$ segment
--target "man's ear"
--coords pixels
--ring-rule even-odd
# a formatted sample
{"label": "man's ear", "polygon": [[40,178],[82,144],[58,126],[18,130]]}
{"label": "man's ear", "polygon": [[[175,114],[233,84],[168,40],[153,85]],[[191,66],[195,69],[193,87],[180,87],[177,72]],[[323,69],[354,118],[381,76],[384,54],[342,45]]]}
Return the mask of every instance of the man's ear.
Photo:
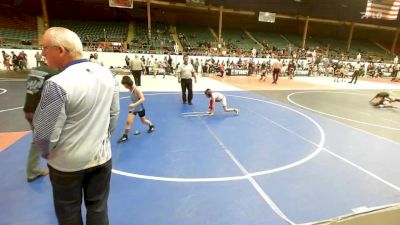
{"label": "man's ear", "polygon": [[68,51],[65,47],[61,46],[59,48],[60,54],[64,54],[63,55],[68,53]]}

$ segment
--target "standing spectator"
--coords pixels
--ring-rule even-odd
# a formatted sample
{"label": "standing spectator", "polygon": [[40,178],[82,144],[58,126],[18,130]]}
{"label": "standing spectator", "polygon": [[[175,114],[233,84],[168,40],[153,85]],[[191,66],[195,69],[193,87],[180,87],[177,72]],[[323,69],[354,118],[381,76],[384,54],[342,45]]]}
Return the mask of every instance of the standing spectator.
{"label": "standing spectator", "polygon": [[38,52],[40,51],[36,52],[35,56],[36,62],[36,67],[40,67],[42,62],[42,55]]}
{"label": "standing spectator", "polygon": [[400,64],[394,64],[393,67],[392,77],[391,81],[396,81],[398,79],[398,75],[400,70]]}
{"label": "standing spectator", "polygon": [[178,42],[175,42],[174,47],[174,52],[176,55],[179,54],[179,47],[177,43]]}
{"label": "standing spectator", "polygon": [[196,58],[194,64],[193,64],[195,71],[196,72],[197,72],[200,65],[200,62],[199,64],[198,58]]}
{"label": "standing spectator", "polygon": [[135,55],[133,60],[131,60],[129,64],[132,75],[133,75],[136,86],[141,86],[141,74],[144,69],[145,66],[144,66],[143,62],[139,59],[138,55]]}
{"label": "standing spectator", "polygon": [[[193,66],[189,62],[189,57],[186,53],[183,57],[183,59],[184,63],[178,67],[177,73],[178,75],[178,80],[181,84],[182,94],[182,100],[185,105],[187,101],[189,105],[192,105],[193,94],[192,85],[193,87],[192,80],[193,77],[196,84],[197,80]],[[186,90],[188,90],[188,96],[186,96]]]}
{"label": "standing spectator", "polygon": [[109,225],[107,204],[109,192],[112,164],[111,157],[111,135],[116,126],[119,113],[119,98],[118,83],[109,70],[95,63],[91,63],[84,59],[82,43],[77,34],[65,28],[57,27],[52,27],[43,34],[43,54],[47,59],[49,67],[58,69],[63,71],[46,81],[38,108],[33,121],[34,129],[33,139],[40,149],[43,157],[47,159],[53,192],[54,206],[59,225],[74,224],[83,224],[81,209],[81,203],[83,198],[86,208],[86,225]]}
{"label": "standing spectator", "polygon": [[102,66],[103,66],[103,64],[100,60],[99,62],[98,55],[97,53],[93,53],[95,54],[91,54],[90,58],[90,62],[96,63]]}
{"label": "standing spectator", "polygon": [[128,55],[126,55],[125,59],[126,67],[129,68],[130,63],[130,59]]}
{"label": "standing spectator", "polygon": [[356,56],[357,62],[359,62],[361,61],[361,53],[358,53],[357,58]]}
{"label": "standing spectator", "polygon": [[255,47],[253,47],[251,51],[253,59],[254,58],[257,56],[257,51]]}
{"label": "standing spectator", "polygon": [[27,56],[25,52],[23,51],[21,51],[18,56],[18,58],[20,70],[27,69]]}
{"label": "standing spectator", "polygon": [[168,65],[168,70],[169,74],[173,74],[174,72],[173,73],[173,68],[172,64],[173,66],[173,61],[171,56],[172,55],[168,54],[168,58],[167,63],[168,61],[167,67]]}
{"label": "standing spectator", "polygon": [[11,66],[10,62],[11,56],[4,51],[2,51],[3,59],[3,63],[7,70],[11,70]]}
{"label": "standing spectator", "polygon": [[397,64],[398,62],[398,56],[395,56],[395,57],[393,61],[394,64]]}
{"label": "standing spectator", "polygon": [[19,62],[18,57],[13,51],[11,52],[12,56],[12,63],[14,71],[18,70],[17,69],[18,66],[19,68]]}
{"label": "standing spectator", "polygon": [[158,71],[158,67],[159,67],[158,63],[159,64],[157,60],[157,58],[155,58],[151,66],[152,66],[152,67],[154,78],[156,78]]}
{"label": "standing spectator", "polygon": [[289,79],[293,79],[295,73],[296,67],[296,65],[293,60],[291,60],[288,65],[288,73]]}
{"label": "standing spectator", "polygon": [[[23,110],[25,114],[25,118],[29,123],[33,132],[33,120],[35,111],[39,103],[41,96],[42,89],[45,81],[50,78],[58,72],[51,69],[46,66],[42,66],[30,71],[28,75],[27,82],[27,91]],[[45,176],[49,173],[47,168],[40,168],[40,153],[38,148],[33,142],[31,144],[28,156],[27,167],[26,171],[27,175],[27,181],[30,182],[34,181],[40,177]]]}

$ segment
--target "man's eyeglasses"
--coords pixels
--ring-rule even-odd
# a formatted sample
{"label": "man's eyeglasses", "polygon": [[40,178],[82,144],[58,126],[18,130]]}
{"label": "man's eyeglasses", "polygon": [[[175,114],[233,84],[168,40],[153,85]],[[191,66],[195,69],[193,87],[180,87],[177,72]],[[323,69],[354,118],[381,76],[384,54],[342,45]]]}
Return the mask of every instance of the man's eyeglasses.
{"label": "man's eyeglasses", "polygon": [[42,50],[48,50],[49,48],[58,47],[60,46],[52,45],[50,46],[42,46]]}
{"label": "man's eyeglasses", "polygon": [[[59,48],[62,46],[55,45],[52,45],[48,46],[42,46],[42,51],[46,51],[50,48]],[[64,47],[64,48],[68,53],[69,51],[70,50]]]}

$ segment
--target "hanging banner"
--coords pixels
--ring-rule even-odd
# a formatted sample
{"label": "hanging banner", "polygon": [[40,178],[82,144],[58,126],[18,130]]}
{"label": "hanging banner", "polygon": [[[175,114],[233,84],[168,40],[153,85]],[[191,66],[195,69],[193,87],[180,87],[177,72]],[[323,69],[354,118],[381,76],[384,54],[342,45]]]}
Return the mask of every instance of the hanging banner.
{"label": "hanging banner", "polygon": [[131,8],[132,10],[133,6],[133,0],[109,0],[109,5],[110,7],[125,8]]}
{"label": "hanging banner", "polygon": [[259,16],[258,21],[261,22],[266,22],[273,23],[275,22],[275,18],[276,14],[275,13],[265,12],[259,12]]}
{"label": "hanging banner", "polygon": [[186,0],[186,5],[191,6],[205,6],[205,0]]}

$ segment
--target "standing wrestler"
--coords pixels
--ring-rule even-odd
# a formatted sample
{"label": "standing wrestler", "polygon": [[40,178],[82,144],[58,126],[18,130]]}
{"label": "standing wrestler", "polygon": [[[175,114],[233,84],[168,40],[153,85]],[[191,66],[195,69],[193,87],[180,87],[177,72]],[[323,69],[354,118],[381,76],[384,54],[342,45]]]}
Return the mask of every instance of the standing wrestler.
{"label": "standing wrestler", "polygon": [[128,140],[128,134],[130,130],[136,116],[138,114],[143,124],[148,125],[148,133],[154,132],[155,128],[152,122],[145,117],[145,109],[143,103],[145,100],[144,96],[141,90],[139,90],[135,85],[134,87],[132,79],[128,76],[124,76],[122,79],[121,84],[126,88],[129,90],[130,96],[132,103],[128,106],[130,111],[129,112],[127,120],[125,127],[124,133],[120,139],[118,141],[119,143],[124,142]]}

